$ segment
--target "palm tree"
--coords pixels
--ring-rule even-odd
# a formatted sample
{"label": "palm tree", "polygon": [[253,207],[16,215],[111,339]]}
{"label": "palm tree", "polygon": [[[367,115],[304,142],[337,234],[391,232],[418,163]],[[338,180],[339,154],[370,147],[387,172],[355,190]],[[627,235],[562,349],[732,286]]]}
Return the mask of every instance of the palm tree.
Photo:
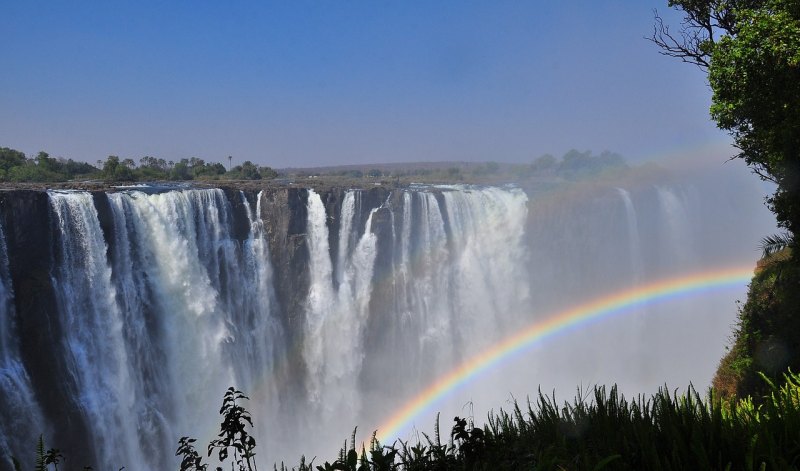
{"label": "palm tree", "polygon": [[770,256],[794,245],[794,236],[785,232],[783,233],[775,234],[766,237],[762,239],[761,243],[762,257],[766,258]]}

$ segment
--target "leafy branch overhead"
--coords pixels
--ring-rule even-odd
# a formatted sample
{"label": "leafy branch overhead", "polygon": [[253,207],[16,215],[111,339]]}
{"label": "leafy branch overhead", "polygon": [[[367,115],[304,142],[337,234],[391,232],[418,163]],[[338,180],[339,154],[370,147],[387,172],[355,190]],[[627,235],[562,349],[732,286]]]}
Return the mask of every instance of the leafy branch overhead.
{"label": "leafy branch overhead", "polygon": [[739,150],[737,157],[742,158],[757,175],[778,185],[776,192],[768,201],[780,224],[794,234],[800,229],[800,2],[796,0],[670,0],[667,5],[685,14],[680,26],[674,31],[656,11],[653,34],[648,38],[659,47],[661,53],[699,66],[708,72],[708,78],[713,94],[710,112],[719,127],[729,132]]}

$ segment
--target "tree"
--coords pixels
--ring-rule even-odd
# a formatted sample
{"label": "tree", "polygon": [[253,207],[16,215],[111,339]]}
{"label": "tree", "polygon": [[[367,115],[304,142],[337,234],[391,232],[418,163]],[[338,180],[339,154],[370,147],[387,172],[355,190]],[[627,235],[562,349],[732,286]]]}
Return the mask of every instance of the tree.
{"label": "tree", "polygon": [[555,168],[557,164],[557,159],[550,154],[545,154],[535,159],[531,166],[531,170],[534,172],[542,172],[551,170]]}
{"label": "tree", "polygon": [[41,169],[54,172],[58,170],[58,162],[55,158],[51,158],[47,152],[40,151],[34,159],[36,163]]}
{"label": "tree", "polygon": [[118,156],[110,155],[103,164],[102,171],[103,176],[106,180],[113,181],[130,181],[134,180],[134,176],[132,170],[126,166],[122,164]]}
{"label": "tree", "polygon": [[4,147],[0,147],[0,169],[7,171],[11,168],[14,167],[20,166],[25,164],[26,160],[25,154],[19,151],[12,149]]}
{"label": "tree", "polygon": [[98,172],[99,169],[87,163],[74,161],[73,159],[69,159],[60,163],[62,171],[70,178],[81,175],[86,175]]}
{"label": "tree", "polygon": [[778,189],[768,201],[780,224],[794,236],[800,229],[800,0],[669,0],[669,6],[682,11],[685,15],[679,34],[674,34],[657,14],[652,40],[663,53],[697,65],[707,71],[712,93],[711,115],[720,128],[730,133],[739,152],[736,157],[743,159],[751,169],[763,179],[775,182]]}
{"label": "tree", "polygon": [[[800,253],[797,249],[797,235],[800,230],[800,0],[670,0],[668,5],[686,14],[679,34],[672,34],[657,14],[652,41],[660,47],[662,53],[699,66],[707,72],[712,93],[711,116],[720,128],[730,133],[739,152],[735,157],[740,158],[761,178],[776,183],[776,191],[767,201],[779,224],[789,232],[763,239],[762,248],[765,256],[750,286],[747,301],[741,310],[732,348],[722,361],[714,379],[714,387],[732,390],[741,395],[760,396],[758,376],[762,374],[780,382],[780,371],[800,368],[800,260]],[[772,256],[788,247],[789,257]]]}
{"label": "tree", "polygon": [[720,127],[731,132],[740,151],[739,155],[758,175],[777,184],[777,191],[769,202],[781,225],[795,235],[800,231],[800,1],[768,1],[763,8],[741,11],[739,19],[740,26],[737,35],[722,38],[718,43],[709,68],[709,79],[713,92],[711,114]]}
{"label": "tree", "polygon": [[192,174],[190,173],[189,160],[187,159],[182,159],[175,164],[172,168],[170,172],[170,179],[175,180],[192,180]]}
{"label": "tree", "polygon": [[277,177],[279,173],[272,168],[268,166],[262,166],[258,169],[260,174],[263,179],[273,179]]}
{"label": "tree", "polygon": [[256,180],[261,178],[258,167],[250,161],[245,161],[241,166],[241,177],[244,179]]}
{"label": "tree", "polygon": [[205,162],[201,159],[192,158],[190,161],[191,170],[194,177],[216,177],[225,174],[226,170],[223,164],[219,163],[215,163]]}
{"label": "tree", "polygon": [[736,13],[739,9],[752,7],[765,2],[757,0],[668,0],[669,7],[683,11],[685,15],[678,33],[676,35],[656,12],[654,30],[653,34],[649,39],[659,46],[662,54],[680,59],[685,62],[693,64],[705,69],[709,67],[713,50],[719,38],[724,35],[735,35],[738,29],[737,24]]}
{"label": "tree", "polygon": [[162,172],[165,172],[167,169],[167,162],[163,159],[158,159],[154,157],[150,156],[145,156],[140,159],[140,168],[148,168]]}

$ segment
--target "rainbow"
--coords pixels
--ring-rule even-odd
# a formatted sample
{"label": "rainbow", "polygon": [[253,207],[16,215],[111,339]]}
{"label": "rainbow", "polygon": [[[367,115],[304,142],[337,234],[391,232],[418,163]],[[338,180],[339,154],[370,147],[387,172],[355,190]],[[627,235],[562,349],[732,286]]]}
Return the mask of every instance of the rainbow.
{"label": "rainbow", "polygon": [[396,439],[417,416],[429,409],[436,403],[489,369],[547,339],[596,321],[615,316],[646,304],[662,302],[681,297],[700,294],[731,287],[742,286],[748,282],[753,274],[753,269],[739,267],[698,273],[661,280],[616,293],[573,307],[550,316],[543,321],[535,323],[469,359],[428,387],[408,402],[376,430],[378,439],[385,442]]}

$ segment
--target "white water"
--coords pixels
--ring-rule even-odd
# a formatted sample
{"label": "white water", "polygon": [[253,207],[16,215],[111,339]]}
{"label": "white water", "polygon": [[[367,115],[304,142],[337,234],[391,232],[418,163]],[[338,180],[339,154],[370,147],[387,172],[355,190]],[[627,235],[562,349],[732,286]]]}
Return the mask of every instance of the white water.
{"label": "white water", "polygon": [[47,430],[39,406],[36,401],[28,373],[20,360],[19,342],[16,336],[15,314],[13,305],[14,295],[9,270],[6,243],[2,225],[0,223],[0,421],[3,425],[0,429],[13,431],[13,436],[6,433],[0,433],[0,460],[7,461],[13,456],[21,456],[24,450],[22,445],[34,443],[39,433],[43,433]]}
{"label": "white water", "polygon": [[91,442],[97,444],[99,460],[105,464],[117,459],[127,462],[145,462],[144,457],[129,438],[137,436],[135,409],[138,399],[123,335],[122,315],[116,301],[116,289],[111,279],[111,270],[106,258],[106,246],[91,195],[87,193],[50,193],[51,206],[55,214],[61,237],[59,268],[52,274],[60,309],[61,323],[65,328],[62,348],[72,382],[81,391],[77,402],[89,422],[93,424]]}
{"label": "white water", "polygon": [[630,194],[627,190],[621,188],[617,188],[618,191],[625,207],[628,233],[628,244],[630,251],[630,268],[634,284],[639,283],[643,278],[642,250],[641,241],[638,226],[638,220],[635,208],[632,201]]}
{"label": "white water", "polygon": [[[330,460],[356,424],[365,437],[404,402],[465,359],[545,315],[607,290],[628,288],[636,281],[696,268],[703,246],[697,247],[698,198],[667,185],[642,189],[612,188],[575,203],[544,206],[518,189],[462,186],[400,190],[378,204],[364,189],[343,192],[340,206],[324,204],[321,195],[309,189],[298,253],[308,253],[293,290],[307,286],[299,312],[281,305],[275,286],[287,273],[273,269],[272,222],[265,196],[217,190],[189,190],[150,194],[133,190],[107,195],[108,220],[103,226],[91,194],[78,192],[49,194],[58,245],[52,273],[64,334],[58,346],[70,367],[64,378],[87,426],[97,459],[94,469],[168,469],[176,467],[174,452],[179,437],[192,434],[202,445],[215,436],[222,393],[231,384],[247,393],[256,428],[259,466],[267,470],[275,459],[294,463],[301,453]],[[711,369],[720,353],[710,346],[706,364],[688,368],[698,340],[668,320],[690,318],[695,330],[723,338],[733,314],[706,327],[689,304],[677,304],[678,313],[646,312],[646,323],[610,323],[601,331],[586,329],[535,350],[521,362],[498,369],[436,406],[445,415],[466,414],[462,406],[472,400],[480,408],[503,407],[508,393],[534,393],[539,384],[568,396],[580,382],[632,380],[638,392],[667,380],[679,387]],[[0,386],[6,398],[34,418],[38,410],[13,335],[10,280],[0,231]],[[17,443],[27,443],[49,428],[44,420]],[[429,431],[433,418],[424,416],[416,423]],[[0,439],[9,441],[9,427],[1,424]],[[688,343],[678,352],[672,344],[677,337]],[[718,313],[732,300],[709,305]]]}
{"label": "white water", "polygon": [[371,293],[371,281],[376,252],[376,237],[371,233],[372,210],[367,220],[364,232],[351,252],[349,247],[353,229],[353,210],[356,192],[351,190],[346,194],[341,212],[342,224],[340,240],[338,285],[334,286],[328,239],[325,209],[318,194],[310,189],[308,200],[308,243],[310,254],[311,283],[306,314],[306,328],[303,354],[309,373],[308,401],[318,410],[324,428],[327,421],[338,420],[343,416],[355,416],[360,408],[358,395],[353,394],[363,358],[362,339]]}
{"label": "white water", "polygon": [[693,257],[693,242],[691,234],[692,221],[687,213],[687,205],[686,200],[679,190],[658,186],[656,188],[662,213],[664,217],[661,233],[665,238],[669,260],[665,260],[666,264],[677,267],[686,266]]}
{"label": "white water", "polygon": [[269,383],[262,385],[264,377],[272,373],[281,343],[280,327],[273,314],[272,274],[263,225],[246,200],[242,201],[250,216],[250,235],[241,246],[229,234],[231,209],[220,190],[198,190],[149,195],[137,192],[112,194],[108,197],[115,229],[109,251],[91,195],[78,192],[49,194],[61,242],[57,269],[53,274],[64,332],[63,351],[69,366],[69,379],[77,393],[75,400],[89,426],[98,461],[108,467],[122,463],[140,463],[143,469],[159,468],[171,461],[172,443],[182,434],[199,434],[204,441],[212,438],[217,419],[206,412],[221,400],[222,393],[230,384],[252,392],[267,413],[277,399]]}

